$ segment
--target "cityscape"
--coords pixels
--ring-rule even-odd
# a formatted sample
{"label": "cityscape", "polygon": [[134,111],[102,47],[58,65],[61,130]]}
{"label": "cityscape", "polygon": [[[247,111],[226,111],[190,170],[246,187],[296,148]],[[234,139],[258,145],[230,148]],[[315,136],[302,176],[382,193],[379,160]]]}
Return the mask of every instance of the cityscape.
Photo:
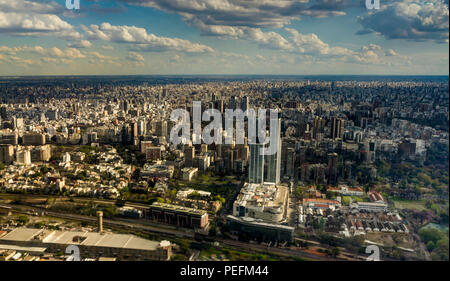
{"label": "cityscape", "polygon": [[[0,135],[2,236],[0,240],[5,259],[16,257],[28,250],[26,258],[45,259],[63,259],[67,245],[80,245],[83,259],[194,260],[293,260],[367,259],[360,249],[368,245],[380,245],[382,259],[403,260],[446,259],[444,249],[423,244],[430,227],[445,225],[448,221],[448,81],[446,77],[433,77],[426,81],[376,77],[376,81],[331,80],[324,81],[302,78],[242,80],[204,77],[203,83],[187,78],[162,78],[140,77],[118,78],[75,78],[7,79],[2,81],[2,130]],[[280,128],[274,135],[280,146],[273,155],[265,155],[259,151],[269,144],[248,143],[247,135],[243,144],[192,144],[192,140],[176,145],[170,142],[171,131],[176,131],[177,122],[171,120],[169,112],[184,107],[192,119],[192,101],[200,101],[204,109],[216,109],[223,114],[225,109],[277,108]]]}
{"label": "cityscape", "polygon": [[[244,3],[240,1],[81,1],[80,9],[68,10],[62,1],[19,0],[16,5],[0,0],[0,261],[182,261],[186,262],[347,261],[448,261],[449,181],[448,1],[436,0],[381,1],[381,8],[368,12],[361,1],[278,1]],[[301,34],[293,25],[304,17],[312,17],[304,24],[336,17],[356,18],[363,29],[345,44],[333,36],[329,45],[313,34]],[[420,27],[412,26],[407,39],[374,23],[378,16],[386,16],[403,5],[422,9],[417,15],[431,11]],[[170,38],[160,32],[177,33],[169,22],[153,34],[137,26],[142,20],[119,26],[121,22],[139,14],[145,9],[156,17],[172,17],[186,32],[186,38]],[[367,43],[357,51],[351,47],[358,43],[358,36],[368,36],[378,44]],[[198,41],[191,28],[204,33]],[[285,40],[280,28],[294,37]],[[319,27],[314,32],[328,34]],[[404,54],[394,52],[394,44]],[[262,270],[251,274],[269,274]]]}

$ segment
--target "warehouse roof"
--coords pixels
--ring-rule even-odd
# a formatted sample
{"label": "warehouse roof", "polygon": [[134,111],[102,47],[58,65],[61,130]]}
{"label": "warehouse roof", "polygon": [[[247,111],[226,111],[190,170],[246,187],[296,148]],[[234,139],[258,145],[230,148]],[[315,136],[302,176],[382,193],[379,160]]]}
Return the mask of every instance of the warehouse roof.
{"label": "warehouse roof", "polygon": [[169,211],[174,211],[192,214],[197,215],[203,215],[208,212],[203,210],[195,209],[182,206],[164,203],[156,202],[155,202],[150,206],[153,208],[157,208]]}
{"label": "warehouse roof", "polygon": [[102,233],[83,231],[53,231],[29,228],[17,228],[12,231],[0,239],[0,241],[27,241],[38,240],[45,244],[55,244],[80,245],[94,247],[127,248],[125,249],[156,250],[159,246],[161,242],[144,239],[133,235],[125,234]]}

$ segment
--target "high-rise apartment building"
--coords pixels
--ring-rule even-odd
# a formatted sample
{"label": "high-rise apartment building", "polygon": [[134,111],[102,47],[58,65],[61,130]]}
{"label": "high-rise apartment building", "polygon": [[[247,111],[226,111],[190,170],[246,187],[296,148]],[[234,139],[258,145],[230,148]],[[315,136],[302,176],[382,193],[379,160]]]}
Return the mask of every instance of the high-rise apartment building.
{"label": "high-rise apartment building", "polygon": [[14,149],[13,145],[9,145],[7,144],[5,145],[0,145],[0,163],[9,164],[11,164],[14,160]]}
{"label": "high-rise apartment building", "polygon": [[278,126],[275,137],[272,136],[270,137],[271,141],[275,141],[275,143],[270,143],[266,145],[276,146],[276,150],[273,154],[265,156],[265,161],[267,164],[267,172],[265,176],[265,182],[273,183],[277,184],[280,182],[281,164],[281,152],[282,154],[281,147],[281,119],[278,119]]}
{"label": "high-rise apartment building", "polygon": [[185,166],[187,167],[191,167],[194,165],[195,151],[195,147],[193,146],[186,146],[184,150],[185,162]]}
{"label": "high-rise apartment building", "polygon": [[343,134],[344,120],[340,118],[333,117],[331,121],[331,138],[333,139],[342,138]]}
{"label": "high-rise apartment building", "polygon": [[45,145],[46,141],[45,135],[44,134],[36,133],[31,133],[27,134],[24,134],[22,138],[22,141],[24,145]]}
{"label": "high-rise apartment building", "polygon": [[[270,137],[270,142],[274,142],[276,143],[258,144],[250,144],[249,175],[249,183],[263,183],[265,182],[278,184],[280,182],[281,166],[281,155],[282,151],[281,146],[281,119],[278,119],[278,129],[275,133],[276,135]],[[275,147],[275,152],[269,155],[265,155],[268,151],[269,146]]]}
{"label": "high-rise apartment building", "polygon": [[264,181],[264,154],[259,150],[264,150],[264,145],[262,144],[250,144],[249,146],[250,150],[249,169],[249,183],[255,183],[262,184]]}

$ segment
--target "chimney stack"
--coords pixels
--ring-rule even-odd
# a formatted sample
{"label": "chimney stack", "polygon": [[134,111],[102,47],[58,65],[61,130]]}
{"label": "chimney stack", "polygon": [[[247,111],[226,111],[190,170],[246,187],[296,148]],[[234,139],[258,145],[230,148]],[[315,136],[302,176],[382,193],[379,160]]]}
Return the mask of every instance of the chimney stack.
{"label": "chimney stack", "polygon": [[98,223],[98,232],[101,233],[103,232],[103,212],[101,211],[97,211]]}

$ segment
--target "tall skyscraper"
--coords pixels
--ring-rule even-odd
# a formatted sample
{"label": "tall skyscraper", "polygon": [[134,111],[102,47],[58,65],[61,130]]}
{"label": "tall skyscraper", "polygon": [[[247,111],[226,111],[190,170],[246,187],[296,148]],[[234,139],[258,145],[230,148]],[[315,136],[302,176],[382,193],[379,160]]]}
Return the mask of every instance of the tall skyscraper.
{"label": "tall skyscraper", "polygon": [[241,107],[242,111],[244,111],[245,112],[248,108],[249,110],[249,98],[250,97],[246,96],[242,98],[241,103]]}
{"label": "tall skyscraper", "polygon": [[237,108],[237,103],[236,98],[235,96],[231,96],[229,102],[229,109],[234,110]]}
{"label": "tall skyscraper", "polygon": [[263,184],[264,180],[264,154],[259,150],[264,149],[264,145],[262,144],[251,144],[249,145],[250,149],[249,170],[249,183],[252,183]]}
{"label": "tall skyscraper", "polygon": [[375,159],[375,152],[376,150],[375,145],[375,141],[371,139],[370,140],[366,139],[364,143],[364,152],[366,153],[365,162],[368,163],[373,163]]}
{"label": "tall skyscraper", "polygon": [[343,123],[344,121],[340,118],[333,117],[331,121],[332,122],[331,126],[331,138],[334,139],[338,138],[342,138],[343,134]]}
{"label": "tall skyscraper", "polygon": [[296,157],[294,148],[287,148],[286,157],[286,163],[285,172],[287,176],[292,177],[294,176],[295,170],[295,159]]}
{"label": "tall skyscraper", "polygon": [[[269,138],[276,143],[260,144],[249,144],[250,151],[249,168],[249,183],[256,183],[261,184],[265,182],[278,184],[280,182],[281,166],[281,119],[278,119],[278,129],[275,133],[275,137]],[[265,155],[261,152],[267,151],[267,150],[270,145],[275,146],[276,150],[274,154],[270,155]],[[266,165],[266,173],[264,169]]]}
{"label": "tall skyscraper", "polygon": [[271,140],[275,141],[274,145],[271,143],[266,145],[271,145],[276,147],[276,151],[274,154],[266,156],[267,170],[267,174],[265,180],[267,182],[278,184],[280,182],[281,164],[281,152],[282,154],[281,147],[281,119],[278,119],[278,130],[275,132],[277,136],[273,137],[271,136]]}
{"label": "tall skyscraper", "polygon": [[317,116],[314,118],[313,125],[313,138],[317,140],[317,139],[321,137],[319,137],[320,133],[323,133],[323,127],[325,123],[325,120]]}
{"label": "tall skyscraper", "polygon": [[167,122],[168,121],[162,120],[156,122],[156,132],[155,132],[157,136],[162,136],[166,137],[168,135],[168,131]]}
{"label": "tall skyscraper", "polygon": [[222,113],[224,112],[224,104],[223,100],[216,100],[214,104],[214,108],[218,110]]}
{"label": "tall skyscraper", "polygon": [[328,184],[333,184],[333,185],[337,183],[337,174],[338,154],[336,153],[329,153],[328,156]]}
{"label": "tall skyscraper", "polygon": [[184,150],[185,162],[185,166],[187,167],[191,167],[194,165],[195,151],[195,147],[193,146],[186,146]]}

